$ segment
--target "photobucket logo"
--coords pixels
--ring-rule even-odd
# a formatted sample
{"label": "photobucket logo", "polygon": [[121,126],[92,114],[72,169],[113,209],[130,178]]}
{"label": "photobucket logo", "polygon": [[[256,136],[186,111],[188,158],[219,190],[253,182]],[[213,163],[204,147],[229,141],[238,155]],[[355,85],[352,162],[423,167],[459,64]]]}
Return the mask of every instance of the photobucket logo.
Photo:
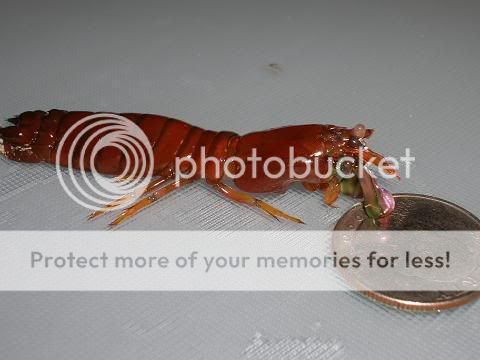
{"label": "photobucket logo", "polygon": [[[366,170],[371,167],[376,167],[380,176],[386,179],[397,178],[401,162],[405,169],[405,178],[409,179],[411,175],[411,166],[416,158],[411,156],[410,148],[405,148],[405,155],[398,160],[394,157],[384,157],[377,154],[372,155],[371,151],[360,148],[356,158],[349,156],[343,156],[339,158],[314,156],[309,158],[295,155],[295,148],[290,145],[288,158],[273,156],[263,158],[257,155],[257,148],[252,148],[249,156],[245,158],[234,156],[223,159],[213,156],[207,156],[205,147],[201,147],[198,161],[189,156],[175,159],[175,176],[177,182],[182,179],[191,179],[198,176],[203,179],[207,178],[207,168],[214,169],[214,178],[220,179],[224,176],[234,180],[246,176],[252,179],[256,179],[260,171],[262,176],[271,179],[287,178],[294,180],[304,180],[313,176],[319,180],[326,180],[337,174],[342,179],[349,179],[355,177],[363,178]],[[368,172],[368,176],[376,178],[375,174]],[[300,169],[296,168],[300,163]]]}
{"label": "photobucket logo", "polygon": [[[116,114],[103,113],[84,117],[69,128],[62,138],[57,148],[56,163],[56,172],[62,186],[67,194],[80,205],[95,211],[102,209],[106,204],[111,211],[124,208],[130,205],[140,197],[150,181],[153,174],[154,158],[151,144],[143,131],[133,122],[127,118]],[[102,175],[97,168],[100,161],[113,161],[107,157],[102,160],[102,151],[110,151],[120,155],[121,161],[115,164],[108,164],[124,171],[119,175],[115,177]],[[80,176],[73,170],[78,168]],[[71,179],[67,186],[66,178]],[[68,170],[61,170],[64,166]],[[91,175],[87,176],[87,170]]]}

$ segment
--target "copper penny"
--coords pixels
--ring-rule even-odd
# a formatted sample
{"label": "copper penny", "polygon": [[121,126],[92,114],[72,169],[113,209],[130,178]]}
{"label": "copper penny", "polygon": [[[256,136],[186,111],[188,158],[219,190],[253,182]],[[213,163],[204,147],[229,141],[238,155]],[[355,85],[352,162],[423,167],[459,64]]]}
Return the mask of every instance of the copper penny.
{"label": "copper penny", "polygon": [[[392,230],[396,231],[403,230],[447,231],[480,230],[480,220],[471,213],[455,204],[442,199],[424,195],[414,194],[394,194],[396,205],[395,209],[388,219],[377,222],[367,217],[361,203],[355,205],[342,216],[337,223],[334,230]],[[367,291],[360,292],[367,297],[383,304],[404,310],[417,311],[438,311],[457,307],[473,301],[480,297],[480,291]]]}

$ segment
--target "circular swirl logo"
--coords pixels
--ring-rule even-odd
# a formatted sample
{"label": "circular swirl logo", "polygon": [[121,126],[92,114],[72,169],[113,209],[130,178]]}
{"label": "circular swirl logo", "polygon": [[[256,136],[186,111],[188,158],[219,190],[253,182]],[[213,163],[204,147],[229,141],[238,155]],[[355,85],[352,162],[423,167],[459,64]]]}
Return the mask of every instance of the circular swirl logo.
{"label": "circular swirl logo", "polygon": [[[154,164],[152,147],[145,133],[134,122],[127,118],[116,114],[101,113],[85,117],[77,121],[66,131],[58,145],[56,156],[56,172],[62,186],[68,195],[80,205],[95,211],[103,209],[116,210],[127,207],[141,197],[152,178]],[[105,166],[114,167],[123,172],[115,177],[103,174]],[[97,167],[103,168],[100,172]]]}

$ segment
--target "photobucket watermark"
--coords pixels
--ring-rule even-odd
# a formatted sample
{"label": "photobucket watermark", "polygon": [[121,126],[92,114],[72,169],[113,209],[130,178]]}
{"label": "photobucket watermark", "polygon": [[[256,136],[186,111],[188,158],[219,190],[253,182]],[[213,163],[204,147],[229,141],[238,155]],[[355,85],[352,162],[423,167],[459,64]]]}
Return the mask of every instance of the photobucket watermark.
{"label": "photobucket watermark", "polygon": [[[410,148],[405,148],[405,154],[398,159],[392,156],[386,157],[374,155],[367,149],[360,147],[356,157],[346,155],[336,158],[329,156],[318,156],[308,157],[295,155],[295,147],[289,146],[288,157],[271,156],[263,158],[259,156],[256,148],[252,148],[249,156],[245,157],[232,156],[224,159],[214,156],[207,156],[205,147],[200,148],[200,159],[195,159],[190,156],[175,158],[175,180],[188,179],[199,177],[203,179],[211,178],[220,179],[226,177],[235,180],[246,176],[252,179],[256,179],[261,176],[271,179],[288,179],[301,181],[314,177],[319,180],[326,180],[335,175],[345,179],[357,177],[363,178],[366,168],[376,167],[381,178],[390,179],[397,177],[402,163],[405,170],[404,178],[410,179],[412,165],[415,161]],[[378,177],[370,172],[369,176]]]}
{"label": "photobucket watermark", "polygon": [[262,151],[253,146],[247,155],[243,150],[240,157],[234,148],[231,156],[212,156],[205,147],[200,145],[188,156],[174,157],[165,164],[156,167],[164,154],[159,153],[142,129],[128,118],[115,114],[104,113],[91,115],[74,122],[64,134],[55,149],[57,174],[61,184],[67,194],[80,205],[96,211],[112,211],[130,206],[158,185],[158,179],[152,180],[167,172],[166,181],[174,181],[178,185],[184,180],[204,179],[208,182],[218,182],[225,178],[255,180],[260,184],[267,182],[287,184],[297,181],[311,184],[326,183],[333,177],[348,179],[356,177],[362,179],[366,173],[368,177],[377,178],[375,174],[365,169],[376,167],[381,178],[390,179],[398,176],[401,166],[405,171],[401,176],[408,179],[411,175],[411,167],[416,158],[412,156],[410,148],[406,148],[404,155],[399,158],[382,156],[372,151],[361,142],[357,148],[346,144],[344,149],[338,145],[334,156],[328,156],[328,152],[323,151],[306,156],[304,150],[290,146],[286,149],[280,143],[275,156],[261,156]]}
{"label": "photobucket watermark", "polygon": [[[92,210],[100,210],[107,204],[110,210],[122,209],[130,205],[140,198],[151,180],[154,172],[154,156],[152,147],[147,137],[141,128],[127,118],[116,114],[100,113],[85,117],[74,123],[63,136],[57,147],[56,156],[56,170],[60,183],[67,194],[77,203]],[[105,151],[120,154],[123,164],[123,172],[115,177],[106,175],[98,166],[99,162],[95,160]],[[76,168],[80,172],[74,172]]]}

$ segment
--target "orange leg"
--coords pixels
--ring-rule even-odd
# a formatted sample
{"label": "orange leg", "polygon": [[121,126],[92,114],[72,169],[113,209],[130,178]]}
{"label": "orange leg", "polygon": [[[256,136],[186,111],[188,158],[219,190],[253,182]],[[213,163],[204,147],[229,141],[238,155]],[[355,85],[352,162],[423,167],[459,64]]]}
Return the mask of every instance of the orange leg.
{"label": "orange leg", "polygon": [[140,200],[129,208],[123,210],[119,216],[111,223],[109,224],[111,228],[112,227],[119,225],[145,208],[151,205],[173,191],[194,181],[194,179],[181,179],[171,183],[155,191],[148,196]]}
{"label": "orange leg", "polygon": [[311,191],[309,192],[314,192],[318,190],[324,190],[327,188],[328,184],[327,182],[313,183],[303,182],[302,184],[306,190]]}
{"label": "orange leg", "polygon": [[324,203],[331,207],[338,198],[341,192],[341,186],[337,176],[333,176],[329,181],[326,189],[324,195]]}
{"label": "orange leg", "polygon": [[295,217],[289,215],[280,210],[273,207],[267,203],[261,200],[257,199],[250,195],[243,193],[232,188],[222,183],[217,183],[212,186],[218,190],[224,195],[230,199],[236,202],[242,203],[250,206],[254,206],[262,210],[276,219],[283,218],[291,221],[297,223],[304,224],[303,221]]}
{"label": "orange leg", "polygon": [[341,186],[339,181],[336,176],[334,176],[327,181],[329,182],[324,182],[316,184],[314,183],[308,183],[304,182],[303,185],[306,190],[313,192],[320,190],[324,192],[324,201],[328,206],[332,206],[339,196],[341,192]]}
{"label": "orange leg", "polygon": [[145,189],[139,189],[129,194],[127,194],[112,202],[105,205],[103,208],[92,213],[88,216],[88,220],[92,220],[97,218],[109,211],[115,210],[116,207],[130,201],[134,198],[139,196],[143,194],[147,194],[155,190],[164,183],[170,179],[168,178],[164,178],[160,177],[160,178],[155,179],[149,183]]}

